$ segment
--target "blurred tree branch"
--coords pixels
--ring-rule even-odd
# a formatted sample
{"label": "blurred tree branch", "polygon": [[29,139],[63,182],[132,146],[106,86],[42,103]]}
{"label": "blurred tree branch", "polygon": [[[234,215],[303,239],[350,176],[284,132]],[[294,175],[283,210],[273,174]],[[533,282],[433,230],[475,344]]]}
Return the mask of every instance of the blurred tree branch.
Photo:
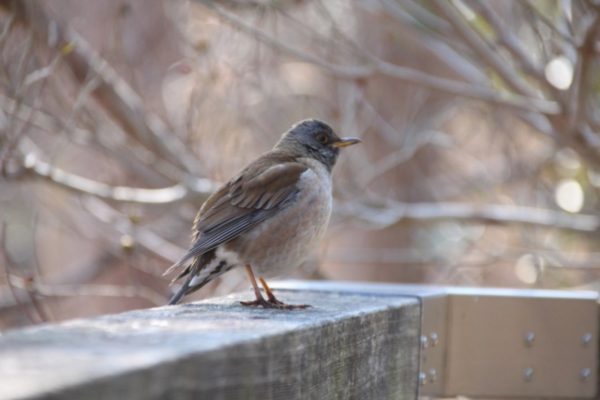
{"label": "blurred tree branch", "polygon": [[[197,164],[192,153],[188,149],[175,135],[169,133],[167,126],[157,115],[147,112],[140,97],[132,89],[89,45],[84,39],[73,30],[59,21],[50,21],[48,17],[34,1],[6,2],[12,12],[6,31],[10,28],[14,19],[32,28],[41,43],[48,43],[53,47],[59,49],[59,53],[67,60],[75,76],[83,82],[92,71],[99,80],[92,91],[106,108],[130,132],[134,133],[145,147],[157,146],[158,151],[172,162],[181,163],[186,172],[179,176],[181,183],[163,189],[147,189],[118,186],[112,186],[75,175],[40,160],[39,156],[30,152],[22,154],[25,170],[35,176],[68,189],[117,201],[157,204],[163,204],[182,200],[194,192],[205,196],[214,190],[215,185],[210,181],[190,175],[198,172]],[[30,73],[25,81],[26,85],[49,76],[58,57],[49,66]],[[21,108],[15,100],[3,96],[2,105],[10,116]],[[24,104],[26,123],[22,124],[23,130],[34,114],[34,109]],[[11,149],[10,145],[4,148],[0,158],[2,167]],[[19,133],[11,142],[13,148],[18,142]]]}
{"label": "blurred tree branch", "polygon": [[157,189],[150,189],[108,185],[104,183],[85,178],[65,171],[40,160],[33,153],[29,153],[25,158],[24,165],[26,173],[18,178],[28,177],[29,173],[35,177],[43,179],[64,188],[83,194],[91,195],[110,200],[146,204],[166,204],[176,202],[184,199],[189,196],[190,192],[184,185],[178,184],[168,187]]}
{"label": "blurred tree branch", "polygon": [[[216,185],[209,180],[198,178],[186,185],[178,184],[169,187],[154,189],[140,188],[121,186],[113,186],[86,178],[72,173],[67,172],[62,169],[40,160],[33,150],[26,153],[23,163],[24,170],[8,177],[22,179],[31,175],[36,178],[42,179],[63,188],[82,194],[92,195],[109,200],[145,204],[167,204],[177,202],[192,197],[203,199],[215,190]],[[29,148],[34,147],[30,144]]]}
{"label": "blurred tree branch", "polygon": [[378,74],[382,74],[397,79],[447,93],[484,101],[503,106],[530,111],[541,112],[545,114],[556,114],[560,112],[558,104],[541,99],[532,98],[516,94],[500,93],[488,88],[435,76],[413,69],[386,62],[364,51],[364,56],[368,55],[368,63],[360,66],[349,66],[330,63],[324,59],[294,48],[259,30],[217,4],[208,0],[195,0],[214,12],[226,22],[231,24],[236,28],[254,37],[258,40],[276,49],[303,61],[311,63],[320,67],[339,78],[359,80],[368,78]]}
{"label": "blurred tree branch", "polygon": [[598,232],[600,228],[600,218],[594,215],[574,214],[558,211],[538,208],[509,205],[484,204],[478,205],[472,204],[450,203],[439,202],[433,203],[404,203],[394,202],[383,207],[370,207],[353,203],[340,205],[338,211],[347,217],[360,219],[373,224],[379,229],[405,221],[413,221],[462,220],[470,222],[494,224],[521,224],[552,228],[564,229],[582,232]]}
{"label": "blurred tree branch", "polygon": [[200,172],[194,156],[176,135],[171,134],[165,123],[156,115],[146,110],[142,100],[128,84],[116,72],[105,60],[101,58],[81,36],[71,28],[60,21],[50,20],[42,8],[35,1],[26,0],[19,2],[8,2],[18,21],[28,26],[37,36],[39,43],[47,43],[62,54],[75,76],[83,83],[88,78],[88,74],[92,72],[99,81],[95,88],[93,93],[106,110],[114,116],[116,121],[120,122],[124,129],[134,135],[148,147],[152,146],[172,163],[183,168],[185,172],[196,174]]}
{"label": "blurred tree branch", "polygon": [[131,235],[133,240],[131,247],[139,245],[148,251],[172,263],[176,262],[184,251],[184,249],[169,242],[165,239],[151,230],[134,224],[128,216],[96,197],[90,197],[83,200],[83,208],[98,220],[106,224],[119,233],[123,235]]}

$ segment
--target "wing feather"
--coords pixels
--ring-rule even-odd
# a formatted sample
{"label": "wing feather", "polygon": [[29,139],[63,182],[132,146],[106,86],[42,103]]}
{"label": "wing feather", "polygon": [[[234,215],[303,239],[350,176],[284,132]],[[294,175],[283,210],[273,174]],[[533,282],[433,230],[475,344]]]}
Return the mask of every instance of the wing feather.
{"label": "wing feather", "polygon": [[164,273],[167,274],[178,268],[187,264],[189,260],[198,257],[215,248],[236,238],[253,227],[271,217],[279,210],[285,207],[298,191],[297,183],[302,173],[308,169],[306,165],[284,157],[273,160],[278,154],[271,153],[257,160],[243,171],[238,176],[222,187],[216,192],[204,203],[194,221],[192,246],[182,258]]}

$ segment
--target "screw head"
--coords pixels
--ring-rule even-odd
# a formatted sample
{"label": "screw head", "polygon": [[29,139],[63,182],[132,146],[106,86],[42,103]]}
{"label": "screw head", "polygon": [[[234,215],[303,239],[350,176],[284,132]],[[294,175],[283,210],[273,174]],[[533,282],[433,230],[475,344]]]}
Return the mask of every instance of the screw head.
{"label": "screw head", "polygon": [[426,384],[427,382],[427,377],[426,373],[422,372],[420,372],[419,375],[419,384],[422,386]]}
{"label": "screw head", "polygon": [[437,371],[433,368],[429,370],[429,381],[432,383],[436,381],[437,377]]}
{"label": "screw head", "polygon": [[523,377],[526,382],[528,382],[532,381],[534,373],[534,372],[533,368],[529,367],[523,369]]}
{"label": "screw head", "polygon": [[429,336],[430,342],[432,347],[436,346],[437,345],[439,341],[439,337],[437,333],[436,332],[432,332]]}
{"label": "screw head", "polygon": [[535,341],[536,335],[535,337],[535,333],[530,331],[531,332],[526,332],[524,339],[526,347],[532,347]]}
{"label": "screw head", "polygon": [[591,369],[589,368],[583,368],[580,372],[580,376],[583,381],[588,380],[591,376]]}
{"label": "screw head", "polygon": [[590,333],[586,333],[581,336],[581,341],[583,346],[588,346],[592,341],[593,335]]}

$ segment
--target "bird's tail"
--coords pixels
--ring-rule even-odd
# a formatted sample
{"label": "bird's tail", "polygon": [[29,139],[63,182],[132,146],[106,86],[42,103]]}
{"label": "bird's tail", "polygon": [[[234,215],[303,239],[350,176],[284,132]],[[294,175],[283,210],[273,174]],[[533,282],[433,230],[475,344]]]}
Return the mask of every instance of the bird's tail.
{"label": "bird's tail", "polygon": [[169,300],[168,304],[171,305],[177,304],[184,296],[201,288],[217,276],[206,271],[201,267],[206,264],[206,260],[200,259],[196,259],[172,280],[171,284],[183,277],[187,277],[181,286]]}
{"label": "bird's tail", "polygon": [[213,277],[212,275],[208,275],[203,277],[201,281],[192,283],[193,278],[199,278],[196,273],[192,272],[188,276],[183,284],[177,291],[169,300],[168,305],[174,305],[179,303],[179,302],[184,296],[201,288],[211,281]]}
{"label": "bird's tail", "polygon": [[[170,285],[172,285],[178,280],[187,275],[186,279],[182,285],[169,300],[168,304],[171,305],[177,304],[184,296],[190,292],[190,285],[192,281],[196,276],[200,265],[199,260],[195,260],[192,264],[189,265],[181,272],[171,280]],[[184,264],[180,261],[169,269],[163,276],[172,271],[173,271],[174,267],[178,268],[183,266]]]}
{"label": "bird's tail", "polygon": [[188,258],[184,257],[181,259],[176,263],[172,265],[166,270],[163,272],[162,276],[166,276],[170,274],[179,268],[185,265],[188,260]]}
{"label": "bird's tail", "polygon": [[168,305],[173,305],[178,304],[180,300],[184,297],[187,292],[189,288],[189,285],[193,277],[191,274],[186,280],[184,284],[180,287],[178,291],[174,294],[172,296],[169,300]]}
{"label": "bird's tail", "polygon": [[171,285],[180,279],[186,278],[181,286],[170,299],[168,303],[170,305],[177,304],[184,296],[201,288],[224,271],[225,261],[222,261],[217,265],[216,270],[207,270],[205,267],[215,258],[214,253],[208,253],[194,259],[188,264],[189,258],[185,257],[166,271],[165,275],[177,269],[183,268],[171,281]]}

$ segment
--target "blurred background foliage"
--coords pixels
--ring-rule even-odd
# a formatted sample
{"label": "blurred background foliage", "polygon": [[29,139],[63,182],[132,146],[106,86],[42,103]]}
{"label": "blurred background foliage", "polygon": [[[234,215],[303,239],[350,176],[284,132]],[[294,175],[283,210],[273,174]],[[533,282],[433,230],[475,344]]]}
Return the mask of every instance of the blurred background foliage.
{"label": "blurred background foliage", "polygon": [[[0,1],[0,11],[0,328],[164,304],[170,292],[162,272],[185,251],[195,211],[216,186],[273,144],[282,132],[299,119],[315,117],[328,121],[340,134],[362,137],[364,144],[344,153],[335,172],[335,211],[328,236],[317,253],[297,273],[296,277],[464,285],[599,289],[600,167],[600,1],[555,0],[504,1],[468,0],[274,0],[186,1],[126,0],[106,2],[88,0]],[[243,274],[233,271],[197,294],[199,298],[248,287]]]}

